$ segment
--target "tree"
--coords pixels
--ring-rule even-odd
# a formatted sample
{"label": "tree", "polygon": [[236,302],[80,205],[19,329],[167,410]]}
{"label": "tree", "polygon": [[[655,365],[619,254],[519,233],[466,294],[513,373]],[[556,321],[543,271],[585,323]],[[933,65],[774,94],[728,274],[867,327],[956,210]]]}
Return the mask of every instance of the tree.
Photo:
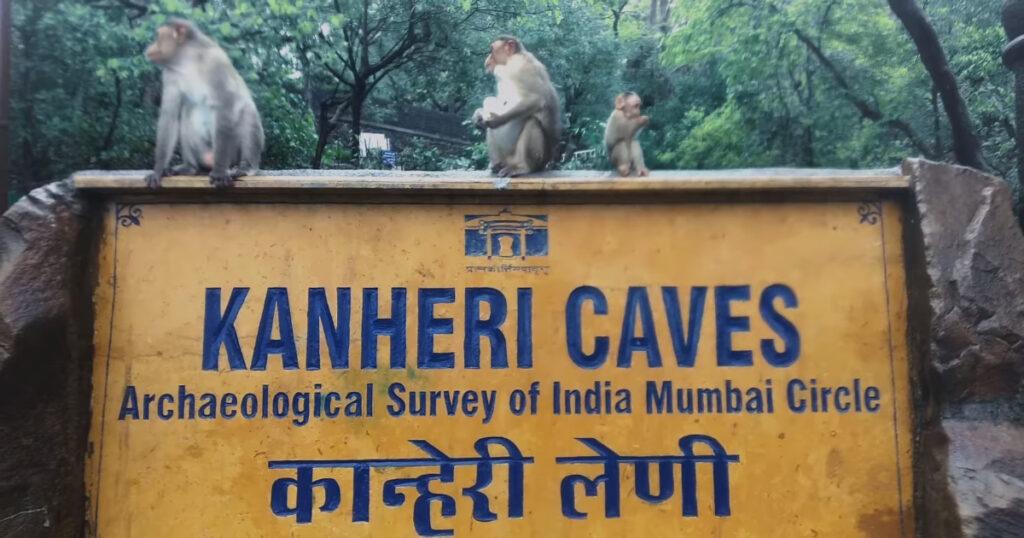
{"label": "tree", "polygon": [[464,8],[442,0],[427,1],[409,0],[350,0],[319,2],[317,12],[330,14],[319,23],[315,42],[303,47],[302,51],[314,66],[327,72],[342,92],[332,91],[324,102],[335,111],[330,117],[321,111],[318,118],[320,141],[313,165],[319,167],[323,144],[337,126],[343,112],[348,111],[350,135],[347,146],[354,156],[359,154],[359,141],[366,104],[376,88],[393,73],[426,54],[434,47],[443,45],[447,34],[456,32],[479,11],[479,6],[472,2]]}
{"label": "tree", "polygon": [[959,90],[957,79],[952,71],[936,32],[924,13],[914,0],[888,0],[891,9],[900,20],[917,48],[921,61],[929,73],[942,100],[952,131],[954,154],[958,163],[981,170],[987,169],[981,145],[973,126],[968,108]]}

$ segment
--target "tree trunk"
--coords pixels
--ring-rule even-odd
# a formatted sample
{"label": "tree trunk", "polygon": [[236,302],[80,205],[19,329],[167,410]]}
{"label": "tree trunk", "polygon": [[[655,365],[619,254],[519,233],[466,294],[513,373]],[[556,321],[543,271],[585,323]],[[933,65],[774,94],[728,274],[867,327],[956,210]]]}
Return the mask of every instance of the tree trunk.
{"label": "tree trunk", "polygon": [[951,127],[955,159],[960,164],[982,170],[986,169],[984,156],[980,141],[974,130],[967,106],[959,90],[956,77],[949,66],[948,61],[934,28],[914,0],[888,0],[890,7],[906,29],[917,49],[921,60],[932,79],[942,98],[944,108]]}
{"label": "tree trunk", "polygon": [[10,187],[10,132],[9,128],[10,102],[10,81],[11,77],[10,56],[12,23],[11,0],[0,0],[0,212],[5,211],[8,207]]}
{"label": "tree trunk", "polygon": [[311,168],[316,169],[321,169],[326,148],[330,138],[334,131],[334,126],[331,120],[331,116],[327,112],[327,104],[321,103],[318,108],[317,114],[318,118],[317,126],[318,136],[317,144],[314,155],[311,162]]}
{"label": "tree trunk", "polygon": [[[119,76],[114,75],[115,91],[115,101],[114,106],[103,143],[98,153],[102,154],[113,148],[114,138],[120,117],[120,113],[123,103],[123,95],[122,82]],[[106,160],[101,162],[102,166],[107,167]]]}
{"label": "tree trunk", "polygon": [[933,83],[931,94],[931,100],[933,121],[934,141],[934,146],[933,153],[936,155],[943,155],[943,146],[941,128],[941,122],[939,108],[939,93],[937,88]]}
{"label": "tree trunk", "polygon": [[350,103],[351,121],[350,127],[351,131],[349,142],[349,147],[352,154],[351,162],[359,167],[360,153],[360,146],[361,124],[364,104],[366,98],[364,86],[357,83],[355,86]]}
{"label": "tree trunk", "polygon": [[1024,41],[1021,40],[1024,35],[1024,0],[1008,0],[1004,5],[1002,13],[1002,22],[1005,32],[1010,43],[1003,49],[1003,63],[1015,73],[1015,124],[1014,128],[1018,183],[1016,190],[1017,197],[1015,206],[1021,226],[1024,227]]}

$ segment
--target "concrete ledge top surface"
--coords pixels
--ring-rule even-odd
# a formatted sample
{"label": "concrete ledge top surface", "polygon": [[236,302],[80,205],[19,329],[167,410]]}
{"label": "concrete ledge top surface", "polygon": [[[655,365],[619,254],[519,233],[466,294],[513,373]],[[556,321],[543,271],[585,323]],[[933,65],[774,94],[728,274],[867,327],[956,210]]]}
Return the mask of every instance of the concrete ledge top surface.
{"label": "concrete ledge top surface", "polygon": [[[232,188],[217,192],[227,194],[234,190],[272,192],[345,191],[350,190],[486,192],[508,191],[525,192],[568,191],[613,192],[676,191],[856,190],[906,190],[910,180],[897,169],[851,170],[827,169],[795,169],[773,168],[712,171],[653,171],[650,177],[617,178],[607,171],[557,171],[508,179],[494,177],[483,171],[450,171],[440,172],[361,170],[308,170],[262,171],[258,175],[239,178]],[[162,189],[148,190],[143,179],[148,171],[83,171],[71,175],[76,190],[156,194],[163,192],[214,191],[206,176],[164,177]]]}

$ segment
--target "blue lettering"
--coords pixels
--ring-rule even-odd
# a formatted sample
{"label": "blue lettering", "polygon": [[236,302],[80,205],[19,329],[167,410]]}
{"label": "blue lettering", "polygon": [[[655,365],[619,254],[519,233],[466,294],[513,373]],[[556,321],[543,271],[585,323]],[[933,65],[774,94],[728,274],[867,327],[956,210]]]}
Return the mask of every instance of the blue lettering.
{"label": "blue lettering", "polygon": [[[617,367],[622,368],[631,367],[633,353],[638,351],[646,353],[649,367],[661,367],[662,363],[655,330],[652,310],[646,287],[630,287],[627,293],[626,310],[621,330],[617,361]],[[638,314],[640,321],[642,336],[638,336],[634,333]]]}
{"label": "blue lettering", "polygon": [[225,348],[227,355],[228,363],[230,370],[242,370],[246,369],[245,359],[242,353],[234,323],[245,301],[249,288],[233,288],[226,309],[222,312],[220,308],[221,302],[221,288],[206,288],[202,369],[217,371],[221,346]]}
{"label": "blue lettering", "polygon": [[[480,368],[480,357],[481,351],[480,338],[488,338],[491,352],[491,368],[508,368],[506,339],[501,329],[501,325],[505,322],[507,315],[507,303],[505,297],[499,290],[492,288],[466,288],[466,311],[464,341],[464,359],[466,368],[476,369]],[[481,306],[484,302],[488,303],[490,312],[487,320],[481,319]]]}
{"label": "blue lettering", "polygon": [[864,403],[865,407],[869,412],[874,413],[878,412],[881,408],[880,401],[881,396],[879,388],[874,386],[868,386],[864,392]]}
{"label": "blue lettering", "polygon": [[691,287],[690,294],[688,328],[684,331],[678,289],[674,287],[662,287],[662,294],[674,350],[678,366],[683,367],[693,367],[698,349],[707,293],[707,287]]}
{"label": "blue lettering", "polygon": [[849,411],[851,406],[849,401],[850,393],[850,388],[843,386],[835,388],[835,407],[838,412],[845,413]]}
{"label": "blue lettering", "polygon": [[450,369],[455,367],[455,354],[451,352],[435,352],[434,347],[434,335],[454,334],[454,322],[452,318],[435,318],[433,307],[438,304],[449,304],[455,301],[455,292],[453,288],[424,288],[419,290],[418,297],[418,351],[417,364],[419,368],[428,369]]}
{"label": "blue lettering", "polygon": [[803,413],[806,409],[807,405],[806,400],[803,396],[798,396],[797,391],[806,391],[808,386],[798,379],[792,379],[787,386],[787,401],[791,410],[796,413]]}
{"label": "blue lettering", "polygon": [[532,368],[532,288],[519,288],[517,291],[517,368]]}
{"label": "blue lettering", "polygon": [[204,393],[199,397],[200,405],[197,415],[198,413],[199,418],[206,419],[216,419],[216,395],[209,393]]}
{"label": "blue lettering", "polygon": [[565,312],[566,316],[567,346],[569,356],[574,363],[582,368],[593,369],[600,367],[605,363],[608,357],[610,345],[608,336],[599,336],[595,338],[594,352],[590,354],[584,353],[582,342],[582,306],[585,301],[592,302],[595,315],[606,315],[608,311],[607,301],[603,293],[598,288],[591,286],[580,286],[573,290],[568,298]]}
{"label": "blue lettering", "polygon": [[331,391],[324,396],[324,415],[329,418],[335,418],[339,415],[340,411],[338,408],[338,403],[341,399],[341,395],[337,392]]}
{"label": "blue lettering", "polygon": [[143,397],[142,418],[147,421],[150,417],[150,410],[155,400],[155,396],[151,394],[144,394]]}
{"label": "blue lettering", "polygon": [[220,408],[220,413],[223,418],[229,419],[234,417],[238,414],[235,408],[238,402],[237,396],[233,393],[225,393],[222,397]]}
{"label": "blue lettering", "polygon": [[158,398],[157,407],[158,405],[157,416],[162,420],[170,420],[173,416],[173,409],[168,409],[164,406],[173,406],[173,394],[163,394]]}
{"label": "blue lettering", "polygon": [[187,391],[185,385],[179,385],[178,398],[178,418],[181,419],[186,416],[186,407],[188,411],[187,415],[190,420],[195,418],[195,396]]}
{"label": "blue lettering", "polygon": [[781,352],[776,349],[774,341],[770,339],[762,339],[760,345],[763,356],[768,363],[776,367],[787,367],[793,364],[798,359],[801,345],[800,336],[795,325],[780,314],[773,304],[776,298],[782,299],[783,305],[787,308],[794,308],[798,306],[798,300],[793,290],[788,286],[781,284],[774,284],[764,289],[761,295],[760,304],[760,310],[762,317],[766,323],[781,339],[784,344],[784,348]]}
{"label": "blue lettering", "polygon": [[388,413],[392,416],[401,416],[405,411],[405,402],[403,396],[406,390],[403,384],[396,382],[389,385],[388,390],[388,396],[394,404],[388,404],[387,409]]}
{"label": "blue lettering", "polygon": [[330,310],[324,288],[309,288],[308,293],[307,334],[306,370],[320,370],[320,330],[323,329],[332,368],[337,369],[347,369],[349,365],[349,338],[351,311],[351,290],[347,288],[336,288],[336,295],[338,318],[336,325]]}
{"label": "blue lettering", "polygon": [[377,338],[385,336],[390,338],[390,368],[404,369],[406,365],[406,288],[395,288],[391,290],[392,302],[390,319],[378,318],[378,290],[374,288],[367,288],[363,290],[362,342],[361,365],[362,369],[377,369]]}
{"label": "blue lettering", "polygon": [[734,350],[732,346],[732,335],[736,332],[746,332],[750,330],[750,319],[746,316],[732,316],[730,303],[734,301],[749,301],[751,295],[749,285],[741,286],[720,286],[715,288],[716,328],[716,340],[717,362],[719,366],[732,367],[753,366],[753,353],[749,350]]}
{"label": "blue lettering", "polygon": [[252,419],[257,415],[258,403],[258,398],[256,394],[248,393],[242,397],[241,404],[241,412],[244,419]]}
{"label": "blue lettering", "polygon": [[138,404],[136,389],[133,385],[127,385],[125,391],[119,413],[118,420],[123,420],[127,417],[137,420],[139,419]]}
{"label": "blue lettering", "polygon": [[[281,354],[283,369],[290,370],[299,368],[289,303],[287,288],[268,288],[261,318],[258,329],[251,366],[251,370],[266,370],[269,354]],[[275,318],[277,322],[279,339],[272,339]]]}

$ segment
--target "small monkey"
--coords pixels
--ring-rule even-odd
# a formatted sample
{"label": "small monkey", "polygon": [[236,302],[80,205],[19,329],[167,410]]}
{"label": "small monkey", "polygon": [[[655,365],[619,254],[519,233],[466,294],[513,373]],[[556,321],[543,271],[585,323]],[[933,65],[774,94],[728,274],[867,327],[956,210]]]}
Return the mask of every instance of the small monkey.
{"label": "small monkey", "polygon": [[554,158],[561,131],[560,107],[557,93],[543,64],[515,37],[503,36],[492,42],[489,54],[484,62],[485,70],[493,74],[497,83],[497,97],[485,101],[484,107],[474,113],[474,122],[478,128],[487,129],[487,139],[492,171],[500,176],[509,177],[540,171]]}
{"label": "small monkey", "polygon": [[[236,177],[255,174],[258,169],[264,145],[264,132],[257,108],[245,83],[222,48],[190,22],[173,17],[157,30],[155,41],[145,51],[147,59],[162,68],[162,96],[157,131],[154,169],[146,178],[147,187],[157,188],[165,175],[196,175],[200,170],[209,172],[210,182],[217,187],[229,187]],[[180,153],[183,164],[167,169],[176,146]]]}
{"label": "small monkey", "polygon": [[615,108],[608,120],[605,133],[605,144],[613,166],[620,175],[625,177],[635,170],[639,176],[648,176],[649,172],[645,165],[642,149],[636,137],[641,129],[649,123],[649,117],[640,115],[640,110],[642,103],[639,95],[633,92],[624,92],[615,97]]}

